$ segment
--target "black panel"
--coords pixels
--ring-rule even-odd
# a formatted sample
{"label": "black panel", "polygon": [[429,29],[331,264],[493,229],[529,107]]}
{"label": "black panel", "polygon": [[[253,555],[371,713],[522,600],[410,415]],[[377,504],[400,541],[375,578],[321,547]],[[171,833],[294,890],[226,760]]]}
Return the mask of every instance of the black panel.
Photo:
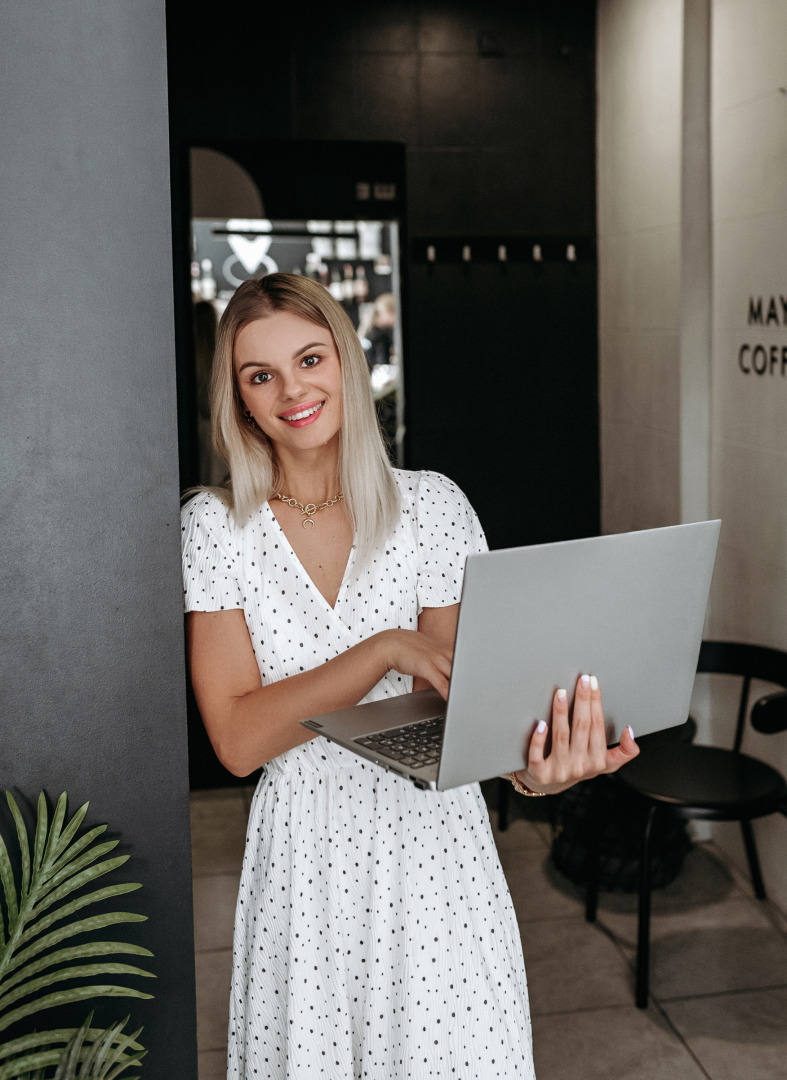
{"label": "black panel", "polygon": [[598,432],[594,337],[595,319],[595,265],[589,264],[473,263],[411,265],[410,347],[407,371],[408,465],[439,468],[462,485],[479,512],[493,548],[587,535],[598,532]]}

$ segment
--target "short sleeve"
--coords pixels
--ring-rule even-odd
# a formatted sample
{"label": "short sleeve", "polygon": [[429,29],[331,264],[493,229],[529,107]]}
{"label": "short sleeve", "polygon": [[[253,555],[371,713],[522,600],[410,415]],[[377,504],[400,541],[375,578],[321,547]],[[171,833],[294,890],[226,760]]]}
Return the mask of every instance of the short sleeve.
{"label": "short sleeve", "polygon": [[200,493],[184,505],[181,512],[182,561],[185,611],[218,611],[243,607],[243,594],[239,578],[240,563],[229,520],[227,507],[212,493]]}
{"label": "short sleeve", "polygon": [[418,563],[418,581],[417,590],[419,607],[446,607],[460,602],[466,555],[489,550],[477,516],[463,492],[445,476],[434,472],[423,472],[421,476],[415,500],[415,517],[417,525]]}

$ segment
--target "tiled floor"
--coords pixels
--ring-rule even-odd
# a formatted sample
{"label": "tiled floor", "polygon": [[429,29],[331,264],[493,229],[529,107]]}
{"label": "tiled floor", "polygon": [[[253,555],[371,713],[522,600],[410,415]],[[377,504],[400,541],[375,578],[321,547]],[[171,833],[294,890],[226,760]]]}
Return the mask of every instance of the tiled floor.
{"label": "tiled floor", "polygon": [[[512,819],[508,831],[495,834],[521,928],[530,992],[538,1080],[771,1080],[787,1078],[787,917],[771,904],[756,902],[744,874],[725,862],[712,843],[694,847],[676,881],[653,896],[651,1004],[645,1012],[633,1005],[633,963],[636,934],[636,901],[632,895],[601,894],[597,924],[585,923],[582,894],[553,868],[549,860],[550,828],[532,815],[543,814],[541,802],[512,798]],[[227,1001],[230,976],[233,910],[251,790],[243,788],[193,793],[192,830],[197,967],[199,1080],[224,1079]]]}

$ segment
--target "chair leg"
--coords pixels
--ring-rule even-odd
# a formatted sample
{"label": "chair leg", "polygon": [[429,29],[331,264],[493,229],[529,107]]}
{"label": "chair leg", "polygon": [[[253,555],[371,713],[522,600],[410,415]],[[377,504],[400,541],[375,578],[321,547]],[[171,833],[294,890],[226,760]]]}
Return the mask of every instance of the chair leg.
{"label": "chair leg", "polygon": [[502,778],[498,778],[498,831],[506,831],[508,827],[509,795],[511,787],[510,782]]}
{"label": "chair leg", "polygon": [[650,884],[650,844],[653,822],[657,808],[655,804],[650,807],[644,824],[641,853],[639,900],[638,939],[636,978],[636,1006],[644,1010],[648,1004],[650,949],[651,882]]}
{"label": "chair leg", "polygon": [[758,899],[764,900],[766,896],[759,860],[750,819],[742,819],[740,823],[755,894]]}

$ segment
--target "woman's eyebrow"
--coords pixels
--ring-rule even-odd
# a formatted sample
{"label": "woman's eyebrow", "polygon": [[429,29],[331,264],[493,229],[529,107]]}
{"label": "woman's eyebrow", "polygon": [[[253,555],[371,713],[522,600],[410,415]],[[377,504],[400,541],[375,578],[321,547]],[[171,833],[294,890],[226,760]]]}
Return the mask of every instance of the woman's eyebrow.
{"label": "woman's eyebrow", "polygon": [[292,360],[296,358],[304,352],[309,349],[316,347],[328,347],[322,342],[316,341],[310,343],[295,351],[292,356]]}
{"label": "woman's eyebrow", "polygon": [[[292,355],[292,359],[295,359],[306,351],[315,347],[327,347],[324,342],[315,341],[304,346],[295,351]],[[266,365],[259,361],[250,360],[242,364],[237,370],[239,374],[248,367],[263,367]]]}

